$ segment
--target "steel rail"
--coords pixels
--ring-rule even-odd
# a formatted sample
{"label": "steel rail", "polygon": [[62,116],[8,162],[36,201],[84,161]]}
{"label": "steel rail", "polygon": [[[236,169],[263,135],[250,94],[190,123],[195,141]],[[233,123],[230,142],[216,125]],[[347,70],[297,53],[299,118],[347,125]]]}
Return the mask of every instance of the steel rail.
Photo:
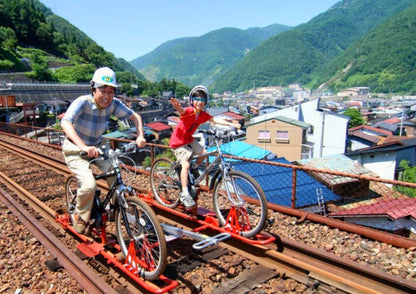
{"label": "steel rail", "polygon": [[[281,245],[283,249],[283,253],[276,250],[265,247],[259,248],[258,256],[268,256],[269,260],[264,263],[274,267],[278,270],[285,269],[284,274],[297,280],[303,282],[310,280],[318,280],[323,284],[328,284],[331,280],[336,285],[348,293],[385,293],[386,289],[389,289],[390,293],[416,293],[416,284],[412,281],[400,279],[375,269],[360,265],[335,256],[322,251],[318,254],[307,249],[300,249],[301,245],[295,245],[296,242],[281,238]],[[344,267],[349,268],[349,272],[338,271],[333,268],[325,272],[323,268],[328,267],[323,264],[331,260],[340,268]],[[160,215],[167,214],[166,218],[171,219],[175,218],[177,223],[187,222],[188,217],[185,215],[181,218],[155,208]],[[239,249],[249,245],[237,242],[234,250],[240,254],[244,255],[246,251]],[[316,258],[312,263],[308,261],[312,255],[321,256]],[[299,256],[299,251],[305,251],[303,257]],[[378,285],[369,286],[367,285],[377,283]],[[363,277],[367,275],[372,277],[370,278]],[[196,224],[188,224],[191,227]],[[310,264],[320,264],[316,266]],[[353,292],[348,292],[353,288]],[[231,240],[229,243],[236,242]],[[294,248],[298,246],[298,250]]]}
{"label": "steel rail", "polygon": [[[68,249],[47,229],[9,195],[4,189],[0,188],[0,199],[18,218],[22,223],[58,260],[61,265],[65,267],[74,278],[84,289],[88,289],[88,293],[94,294],[97,293],[112,293],[116,294],[117,292],[106,283],[91,269],[70,250]],[[4,174],[0,172],[1,181],[7,181],[10,185],[10,180]]]}
{"label": "steel rail", "polygon": [[[335,288],[346,293],[370,293],[374,294],[397,293],[416,293],[416,282],[398,278],[390,274],[385,273],[380,270],[348,260],[315,248],[293,241],[280,237],[280,243],[265,245],[248,244],[231,238],[227,241],[219,245],[260,264],[276,270],[276,275],[292,278],[310,287]],[[153,207],[160,219],[168,223],[175,223],[176,225],[185,229],[194,230],[198,228],[198,225],[191,221],[180,216],[179,214],[173,215],[163,209]],[[213,235],[217,233],[209,231],[206,235]],[[277,235],[275,239],[279,239]]]}
{"label": "steel rail", "polygon": [[[56,222],[57,211],[55,211],[45,204],[35,196],[29,192],[2,173],[0,171],[0,181],[11,190],[15,191],[19,196],[22,199],[30,205],[40,216],[49,221],[49,224],[53,226],[56,229],[65,233],[65,231],[60,223]],[[67,176],[71,173],[65,164],[58,162],[52,158],[44,158],[40,155],[33,154],[33,152],[26,149],[20,150],[12,145],[11,146],[7,143],[0,142],[0,146],[2,146],[13,153],[17,154],[23,158],[27,158],[34,161],[41,166],[45,168],[50,169],[60,174]],[[116,274],[112,274],[113,278],[126,288],[122,291],[125,293],[136,292],[141,290],[137,287],[138,285],[132,282],[129,277],[123,276],[122,272],[115,271]],[[99,181],[98,185],[105,189],[109,188],[105,181]],[[112,258],[119,258],[109,251],[105,253]],[[97,283],[105,284],[112,289],[106,282],[101,279],[101,281]],[[114,292],[105,291],[97,293],[118,293],[118,291]],[[76,263],[82,262],[78,257]],[[153,284],[149,281],[146,281],[147,284]],[[84,289],[89,291],[89,287]]]}

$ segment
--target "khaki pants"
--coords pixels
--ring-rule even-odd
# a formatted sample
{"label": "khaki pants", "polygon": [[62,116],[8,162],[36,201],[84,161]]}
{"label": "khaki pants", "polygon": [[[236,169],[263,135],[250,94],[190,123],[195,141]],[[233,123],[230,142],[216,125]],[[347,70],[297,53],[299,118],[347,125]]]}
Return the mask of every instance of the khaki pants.
{"label": "khaki pants", "polygon": [[[75,175],[78,181],[78,185],[76,207],[76,212],[84,221],[89,221],[91,216],[91,212],[95,190],[97,189],[96,182],[91,168],[89,163],[89,159],[82,158],[80,155],[81,151],[76,145],[66,138],[63,145],[62,150],[67,166]],[[111,164],[109,160],[97,161],[93,162],[104,172],[111,170]],[[115,177],[106,178],[109,186],[115,181]]]}
{"label": "khaki pants", "polygon": [[187,145],[181,146],[172,150],[176,158],[182,165],[184,161],[189,161],[192,155],[196,154],[197,155],[203,154],[205,150],[204,148],[200,143],[195,140],[193,142]]}

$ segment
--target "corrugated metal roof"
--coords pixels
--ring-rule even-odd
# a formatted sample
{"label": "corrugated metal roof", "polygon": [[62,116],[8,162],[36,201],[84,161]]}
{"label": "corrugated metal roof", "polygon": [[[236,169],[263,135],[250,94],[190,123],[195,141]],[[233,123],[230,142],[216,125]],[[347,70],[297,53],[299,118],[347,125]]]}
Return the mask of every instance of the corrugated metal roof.
{"label": "corrugated metal roof", "polygon": [[410,216],[416,219],[416,198],[402,198],[400,199],[390,199],[377,202],[377,203],[346,210],[335,212],[329,215],[333,217],[359,216],[380,215],[385,215],[389,217],[394,220],[401,218]]}
{"label": "corrugated metal roof", "polygon": [[242,116],[236,113],[228,111],[228,112],[222,114],[222,115],[230,117],[234,119],[238,119],[239,120],[244,119],[244,116]]}
{"label": "corrugated metal roof", "polygon": [[[235,156],[253,159],[263,159],[270,155],[272,153],[271,152],[265,149],[240,141],[234,141],[227,143],[220,146],[221,149],[224,154],[227,154]],[[211,151],[215,150],[215,146],[207,149],[207,151]]]}
{"label": "corrugated metal roof", "polygon": [[[366,175],[375,177],[379,177],[378,176],[344,155],[340,154],[326,157],[316,158],[311,159],[307,160],[303,160],[299,161],[299,165],[310,167],[334,171],[341,172],[349,173],[357,175]],[[331,186],[341,184],[343,183],[354,182],[358,179],[336,175],[327,174],[319,173],[313,173],[318,177],[326,184]]]}
{"label": "corrugated metal roof", "polygon": [[376,143],[380,141],[380,138],[378,136],[372,135],[367,134],[361,131],[356,131],[351,133],[350,132],[349,136],[354,136],[365,140],[371,142]]}
{"label": "corrugated metal roof", "polygon": [[170,129],[172,128],[170,126],[165,124],[161,122],[155,121],[156,122],[151,122],[144,125],[156,131],[160,131]]}
{"label": "corrugated metal roof", "polygon": [[110,138],[128,138],[131,136],[128,133],[119,131],[115,131],[107,134],[104,134],[103,137]]}
{"label": "corrugated metal roof", "polygon": [[367,131],[365,130],[371,131],[376,133],[376,134],[388,136],[393,134],[389,131],[388,131],[378,128],[371,126],[365,125],[361,125],[350,129],[349,128],[349,133],[352,132],[354,132],[358,130]]}

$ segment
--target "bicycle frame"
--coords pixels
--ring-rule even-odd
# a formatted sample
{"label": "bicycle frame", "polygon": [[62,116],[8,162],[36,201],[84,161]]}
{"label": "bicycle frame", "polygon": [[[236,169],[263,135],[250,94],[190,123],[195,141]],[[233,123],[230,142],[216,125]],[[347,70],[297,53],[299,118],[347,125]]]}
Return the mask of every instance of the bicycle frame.
{"label": "bicycle frame", "polygon": [[[123,183],[122,176],[117,154],[110,154],[109,158],[111,161],[111,165],[112,169],[111,171],[100,174],[94,176],[96,180],[102,179],[106,179],[110,177],[116,176],[115,180],[109,188],[108,192],[102,201],[98,200],[102,208],[106,207],[109,204],[114,207],[118,206],[122,214],[123,220],[126,224],[128,222],[126,213],[125,211],[128,207],[122,192],[125,191],[134,195],[135,195],[135,191],[131,186],[127,186]],[[103,160],[107,159],[106,156],[89,161],[91,165],[94,161]],[[126,228],[129,235],[132,236],[132,232],[128,226]],[[97,197],[96,195],[93,197]],[[116,195],[116,197],[112,196]]]}
{"label": "bicycle frame", "polygon": [[[209,185],[209,190],[212,190],[216,181],[222,178],[220,177],[228,178],[228,172],[232,169],[231,164],[225,161],[224,157],[219,144],[220,138],[217,136],[215,136],[215,144],[216,150],[199,155],[193,155],[190,160],[196,160],[205,156],[208,161],[209,156],[213,156],[217,155],[214,160],[208,165],[200,176],[194,181],[194,185],[198,185],[214,168],[219,167],[218,171],[214,175]],[[234,203],[234,202],[230,196],[230,200]],[[227,192],[228,196],[230,194],[228,190]],[[237,203],[234,204],[238,205]],[[241,198],[240,201],[241,204]]]}

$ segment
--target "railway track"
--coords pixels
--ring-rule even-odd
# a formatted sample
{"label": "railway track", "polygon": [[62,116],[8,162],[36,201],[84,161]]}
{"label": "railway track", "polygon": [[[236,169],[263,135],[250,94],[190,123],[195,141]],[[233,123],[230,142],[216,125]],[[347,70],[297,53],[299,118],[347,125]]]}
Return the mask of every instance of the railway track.
{"label": "railway track", "polygon": [[[300,284],[306,289],[326,292],[349,293],[412,293],[416,292],[415,282],[396,277],[381,271],[332,255],[320,250],[280,237],[278,243],[265,246],[247,244],[237,240],[230,240],[219,245],[217,249],[204,252],[194,252],[190,249],[193,241],[186,238],[170,242],[170,262],[166,275],[171,278],[177,278],[181,283],[178,289],[187,288],[196,293],[204,290],[203,282],[191,275],[201,276],[200,272],[214,272],[212,266],[218,263],[221,268],[209,285],[212,293],[241,293],[252,292],[263,286],[267,288],[267,284],[274,280],[292,280]],[[33,168],[34,163],[27,164],[29,159],[44,169],[52,170],[59,180],[51,185],[63,186],[62,177],[68,174],[68,170],[62,162],[51,157],[47,158],[41,155],[34,155],[33,150],[27,151],[2,141],[0,146],[9,152],[13,152],[13,171]],[[154,208],[162,221],[187,230],[195,230],[199,225],[198,220],[181,213],[172,214],[155,204]],[[55,212],[56,208],[39,200],[39,197],[26,195],[23,197],[32,198],[30,206],[34,208],[35,202],[39,202],[39,208],[36,213],[41,215],[45,219]],[[204,233],[213,235],[219,233],[209,227]],[[271,285],[282,285],[278,281]],[[22,158],[21,163],[17,163],[18,158]],[[26,183],[20,179],[22,187]],[[9,182],[9,188],[15,190]],[[194,273],[194,269],[198,269],[198,274]]]}

